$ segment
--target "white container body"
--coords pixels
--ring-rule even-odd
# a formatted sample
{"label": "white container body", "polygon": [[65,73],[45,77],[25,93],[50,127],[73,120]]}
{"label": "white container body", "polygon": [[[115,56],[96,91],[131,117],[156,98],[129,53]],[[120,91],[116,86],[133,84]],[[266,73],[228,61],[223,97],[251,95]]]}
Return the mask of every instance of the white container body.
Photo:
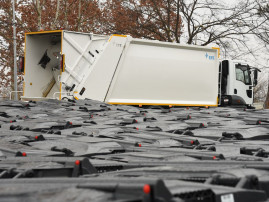
{"label": "white container body", "polygon": [[162,105],[205,106],[217,106],[218,86],[218,75],[219,69],[218,53],[216,49],[197,46],[185,46],[177,44],[135,39],[129,39],[118,67],[107,97],[105,101],[112,104],[121,104]]}
{"label": "white container body", "polygon": [[[32,33],[26,34],[24,99],[37,97],[44,98],[54,98],[61,99],[65,97],[69,98],[82,99],[88,98],[114,104],[141,105],[163,105],[186,106],[217,106],[219,65],[218,56],[218,50],[206,47],[181,45],[179,44],[138,39],[123,35],[116,35],[108,36],[62,31],[54,32]],[[43,69],[38,63],[42,56],[47,49],[51,61]],[[59,55],[64,55],[64,68],[59,68],[60,62]],[[54,77],[55,85],[52,81]]]}

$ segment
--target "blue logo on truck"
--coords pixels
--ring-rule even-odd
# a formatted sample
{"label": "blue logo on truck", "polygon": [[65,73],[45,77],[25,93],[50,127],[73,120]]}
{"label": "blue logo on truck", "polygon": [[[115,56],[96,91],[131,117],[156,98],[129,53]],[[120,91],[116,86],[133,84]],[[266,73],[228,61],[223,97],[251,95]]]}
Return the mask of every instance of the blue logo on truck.
{"label": "blue logo on truck", "polygon": [[214,56],[210,56],[207,52],[205,55],[206,59],[213,60],[215,60],[215,57]]}

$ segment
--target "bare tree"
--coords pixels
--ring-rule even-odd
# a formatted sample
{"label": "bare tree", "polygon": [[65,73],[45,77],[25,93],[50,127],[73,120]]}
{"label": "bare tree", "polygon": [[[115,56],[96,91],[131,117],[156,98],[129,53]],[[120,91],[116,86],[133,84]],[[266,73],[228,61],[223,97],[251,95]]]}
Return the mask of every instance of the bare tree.
{"label": "bare tree", "polygon": [[[263,41],[265,45],[268,49],[269,51],[269,4],[267,0],[256,0],[257,6],[258,4],[258,9],[257,13],[259,17],[258,21],[262,22],[261,27],[260,25],[259,29],[254,30],[254,34],[262,41]],[[267,83],[268,85],[267,90],[267,94],[265,102],[265,108],[268,108],[269,110],[269,74]]]}
{"label": "bare tree", "polygon": [[82,0],[79,0],[78,7],[78,18],[77,27],[77,31],[79,31],[81,26],[81,21],[82,13],[81,15],[82,4]]}
{"label": "bare tree", "polygon": [[182,21],[179,10],[179,0],[108,0],[104,5],[103,16],[104,14],[104,29],[106,33],[121,32],[119,33],[129,34],[135,37],[142,38],[152,39],[164,41],[175,41],[179,43],[182,32]]}
{"label": "bare tree", "polygon": [[179,0],[180,8],[185,24],[187,34],[186,36],[188,44],[196,44],[204,46],[209,44],[213,42],[225,48],[227,47],[226,41],[237,43],[245,43],[243,36],[253,33],[251,32],[256,29],[260,24],[254,22],[256,6],[253,2],[253,0],[240,1],[235,5],[232,6],[223,2],[219,0]]}
{"label": "bare tree", "polygon": [[[14,79],[18,79],[14,77],[14,66],[13,43],[13,35],[12,24],[13,26],[12,17],[12,1],[8,0],[4,0],[0,1],[0,35],[0,93],[4,96],[8,96],[9,92],[14,90]],[[22,35],[18,34],[17,37],[17,47],[18,53],[22,53],[20,48],[22,45]],[[17,25],[17,32],[21,32],[21,27]],[[20,84],[20,80],[19,79],[18,84]],[[16,6],[17,8],[17,3]]]}
{"label": "bare tree", "polygon": [[57,0],[57,4],[56,8],[55,17],[54,21],[52,25],[52,29],[55,29],[56,27],[56,23],[57,25],[60,10],[60,6],[61,0]]}
{"label": "bare tree", "polygon": [[37,13],[37,23],[39,30],[42,29],[42,8],[41,10],[42,6],[42,2],[41,4],[40,0],[36,0],[35,4]]}
{"label": "bare tree", "polygon": [[264,0],[256,0],[257,6],[258,4],[258,9],[257,14],[258,14],[260,18],[259,20],[262,22],[263,22],[259,28],[260,29],[256,29],[254,33],[264,42],[268,45],[269,45],[269,5],[268,1]]}

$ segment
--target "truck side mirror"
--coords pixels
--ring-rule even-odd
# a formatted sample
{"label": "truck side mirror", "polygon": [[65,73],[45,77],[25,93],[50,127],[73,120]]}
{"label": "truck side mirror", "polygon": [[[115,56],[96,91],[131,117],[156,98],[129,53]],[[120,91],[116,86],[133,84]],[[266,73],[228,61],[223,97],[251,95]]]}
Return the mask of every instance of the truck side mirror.
{"label": "truck side mirror", "polygon": [[254,80],[253,84],[255,87],[258,83],[258,71],[256,68],[254,71]]}
{"label": "truck side mirror", "polygon": [[21,56],[19,58],[19,71],[20,73],[24,72],[24,58],[25,57]]}

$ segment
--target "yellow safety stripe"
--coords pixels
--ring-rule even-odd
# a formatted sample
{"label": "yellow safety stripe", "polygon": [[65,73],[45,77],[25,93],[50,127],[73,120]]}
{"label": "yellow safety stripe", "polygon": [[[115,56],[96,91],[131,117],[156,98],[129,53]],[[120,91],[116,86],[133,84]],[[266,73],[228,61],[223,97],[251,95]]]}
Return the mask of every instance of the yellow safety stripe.
{"label": "yellow safety stripe", "polygon": [[108,102],[108,104],[117,105],[143,105],[141,106],[146,105],[163,105],[168,106],[166,105],[170,106],[168,105],[175,106],[204,106],[213,107],[217,107],[218,105],[219,104],[214,105],[198,104],[171,104],[155,103],[120,103],[112,102]]}
{"label": "yellow safety stripe", "polygon": [[218,50],[218,59],[220,56],[220,48],[218,47],[212,47],[212,49],[214,49]]}
{"label": "yellow safety stripe", "polygon": [[23,95],[24,97],[25,89],[25,81],[23,81]]}
{"label": "yellow safety stripe", "polygon": [[60,33],[64,31],[62,30],[55,30],[51,31],[44,31],[32,32],[24,33],[27,35],[40,34],[53,33]]}
{"label": "yellow safety stripe", "polygon": [[127,35],[114,34],[110,36],[109,41],[110,42],[114,36],[119,37],[127,37]]}

